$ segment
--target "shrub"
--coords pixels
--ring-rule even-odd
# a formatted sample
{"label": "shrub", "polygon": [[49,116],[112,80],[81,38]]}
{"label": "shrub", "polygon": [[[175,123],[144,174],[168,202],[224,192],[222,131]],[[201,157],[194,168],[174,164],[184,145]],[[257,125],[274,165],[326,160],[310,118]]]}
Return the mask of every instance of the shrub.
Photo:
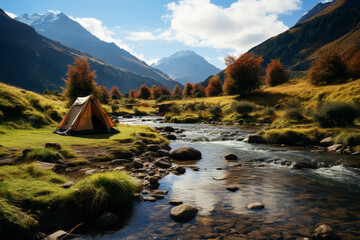
{"label": "shrub", "polygon": [[325,102],[318,110],[314,116],[314,120],[319,123],[321,127],[344,127],[353,124],[355,119],[359,116],[359,108],[353,104],[341,102]]}
{"label": "shrub", "polygon": [[167,101],[171,99],[171,97],[166,95],[164,95],[160,96],[160,97],[156,99],[156,102],[160,102]]}
{"label": "shrub", "polygon": [[148,115],[146,112],[142,111],[141,112],[138,108],[134,108],[134,115],[137,116],[144,116]]}
{"label": "shrub", "polygon": [[254,103],[247,101],[242,101],[238,102],[233,102],[231,105],[232,110],[244,116],[246,116],[254,110],[256,106]]}
{"label": "shrub", "polygon": [[99,86],[97,86],[95,90],[94,95],[98,98],[101,103],[108,104],[109,100],[109,93],[106,87],[101,85]]}
{"label": "shrub", "polygon": [[204,102],[200,102],[199,105],[196,106],[196,109],[199,110],[205,110],[206,108],[206,106]]}
{"label": "shrub", "polygon": [[308,76],[312,84],[317,85],[336,84],[345,82],[347,78],[347,68],[345,64],[340,55],[335,48],[331,48],[324,51],[320,51],[318,59],[315,60],[312,67],[309,69]]}
{"label": "shrub", "polygon": [[359,145],[360,145],[360,133],[344,131],[341,131],[335,138],[335,143],[345,145],[343,146],[348,146],[353,147]]}
{"label": "shrub", "polygon": [[261,65],[263,61],[263,57],[256,57],[250,54],[245,53],[235,60],[234,56],[226,55],[225,60],[227,66],[226,73],[228,77],[225,81],[224,86],[224,90],[227,94],[231,95],[235,94],[239,95],[243,94],[247,94],[253,91],[258,88],[259,88],[260,84]]}
{"label": "shrub", "polygon": [[207,97],[213,96],[217,96],[221,94],[222,90],[222,84],[220,80],[212,78],[210,81],[208,86],[206,87],[205,92]]}
{"label": "shrub", "polygon": [[301,108],[301,105],[299,101],[295,99],[288,99],[283,103],[283,107],[286,109],[299,108]]}
{"label": "shrub", "polygon": [[285,119],[299,122],[305,119],[303,115],[302,110],[300,109],[291,108],[291,109],[286,110],[284,116]]}
{"label": "shrub", "polygon": [[138,96],[138,92],[135,90],[133,89],[129,91],[129,97],[132,98],[137,98]]}
{"label": "shrub", "polygon": [[45,148],[41,149],[34,149],[26,155],[26,161],[41,161],[46,162],[55,163],[59,160],[64,158],[62,154],[57,150],[50,148]]}
{"label": "shrub", "polygon": [[45,113],[45,115],[52,119],[54,121],[59,122],[62,118],[58,112],[54,110],[50,109],[48,109]]}
{"label": "shrub", "polygon": [[181,110],[178,105],[173,104],[170,108],[170,112],[176,115],[180,115],[181,114]]}
{"label": "shrub", "polygon": [[113,86],[109,93],[109,97],[113,100],[117,99],[121,99],[122,97],[122,96],[117,86]]}
{"label": "shrub", "polygon": [[27,116],[28,121],[32,127],[36,128],[40,128],[44,126],[49,124],[47,120],[43,117],[39,115],[31,114]]}
{"label": "shrub", "polygon": [[144,84],[139,88],[138,98],[145,99],[149,99],[151,96],[151,89]]}
{"label": "shrub", "polygon": [[262,110],[262,114],[265,116],[273,116],[275,115],[275,111],[274,108],[270,107],[267,107]]}
{"label": "shrub", "polygon": [[205,96],[205,93],[203,92],[197,92],[192,96],[196,98],[201,98]]}
{"label": "shrub", "polygon": [[176,85],[173,90],[173,93],[172,94],[176,96],[181,96],[182,95],[182,91],[179,85]]}
{"label": "shrub", "polygon": [[222,107],[218,104],[216,104],[212,106],[208,109],[209,113],[215,117],[220,117],[222,114]]}
{"label": "shrub", "polygon": [[346,64],[349,71],[349,74],[354,78],[359,78],[360,76],[360,48],[359,46],[348,49],[347,51],[346,51],[342,59]]}
{"label": "shrub", "polygon": [[270,63],[267,65],[266,74],[266,84],[270,86],[274,86],[282,84],[288,81],[288,77],[286,73],[283,65],[280,61],[280,59],[272,59]]}
{"label": "shrub", "polygon": [[191,96],[193,88],[192,84],[189,82],[187,82],[184,89],[183,94],[183,96]]}
{"label": "shrub", "polygon": [[119,110],[119,105],[115,104],[112,104],[111,106],[112,112],[117,112],[115,111]]}

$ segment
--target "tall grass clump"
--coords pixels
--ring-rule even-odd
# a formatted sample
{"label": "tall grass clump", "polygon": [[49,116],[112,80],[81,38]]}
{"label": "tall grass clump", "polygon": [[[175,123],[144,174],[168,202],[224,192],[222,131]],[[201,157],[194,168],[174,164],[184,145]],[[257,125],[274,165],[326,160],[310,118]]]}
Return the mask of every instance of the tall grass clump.
{"label": "tall grass clump", "polygon": [[208,110],[210,114],[217,118],[221,116],[222,114],[222,107],[218,104],[214,104],[216,105],[211,106]]}
{"label": "tall grass clump", "polygon": [[276,114],[274,108],[270,107],[267,107],[262,110],[262,114],[265,116],[274,116]]}
{"label": "tall grass clump", "polygon": [[178,105],[173,104],[170,108],[170,112],[176,115],[180,115],[181,114],[181,110]]}
{"label": "tall grass clump", "polygon": [[231,104],[231,108],[237,113],[241,114],[243,116],[247,116],[247,115],[255,110],[256,106],[253,102],[247,101],[241,101],[239,102],[234,102]]}
{"label": "tall grass clump", "polygon": [[353,147],[359,145],[360,145],[360,133],[345,131],[341,131],[335,138],[335,143],[345,145],[343,146],[348,146]]}
{"label": "tall grass clump", "polygon": [[292,109],[288,109],[285,111],[284,118],[287,120],[299,122],[305,119],[305,116],[304,118],[303,113],[301,109],[291,108]]}
{"label": "tall grass clump", "polygon": [[359,108],[360,107],[350,103],[340,102],[326,102],[320,106],[318,110],[314,116],[314,120],[322,127],[345,127],[353,124],[355,119],[360,116]]}
{"label": "tall grass clump", "polygon": [[42,149],[34,149],[26,155],[26,159],[24,159],[28,162],[33,161],[41,161],[46,162],[55,163],[59,160],[64,158],[64,157],[58,150],[50,148],[44,148]]}

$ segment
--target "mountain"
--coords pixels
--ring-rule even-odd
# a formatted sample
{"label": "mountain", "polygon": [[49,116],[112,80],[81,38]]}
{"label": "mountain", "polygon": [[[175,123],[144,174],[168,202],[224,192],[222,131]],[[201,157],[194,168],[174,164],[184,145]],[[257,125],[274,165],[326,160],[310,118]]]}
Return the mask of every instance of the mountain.
{"label": "mountain", "polygon": [[215,74],[221,70],[209,63],[202,57],[192,51],[181,51],[177,52],[170,56],[162,59],[156,64],[150,65],[159,69],[167,74],[172,78],[181,83],[185,85],[187,81],[188,82],[194,83],[203,81],[205,79],[210,75]]}
{"label": "mountain", "polygon": [[60,42],[65,45],[88,53],[105,62],[117,67],[122,68],[153,79],[157,81],[171,89],[178,83],[174,81],[160,71],[149,66],[145,62],[140,60],[123,49],[119,48],[115,43],[104,42],[89,32],[77,22],[73,20],[65,14],[60,12],[60,13],[49,12],[46,14],[38,14],[36,13],[32,15],[24,14],[16,18],[15,19],[29,25],[34,28],[37,32],[46,37]]}
{"label": "mountain", "polygon": [[313,8],[308,12],[301,17],[295,25],[300,24],[304,22],[318,14],[329,6],[335,2],[320,2]]}
{"label": "mountain", "polygon": [[[337,48],[340,53],[344,53],[349,48],[360,45],[360,1],[356,0],[336,0],[321,11],[314,15],[310,14],[308,18],[283,33],[271,38],[256,46],[248,51],[257,55],[263,56],[264,60],[263,66],[265,67],[272,59],[280,58],[286,69],[291,77],[301,76],[305,74],[310,67],[312,63],[317,57],[317,51],[322,50],[333,46]],[[226,77],[223,70],[212,77],[220,79],[223,82]],[[211,77],[200,83],[206,87]],[[309,14],[317,12],[310,9]]]}
{"label": "mountain", "polygon": [[59,89],[64,83],[63,79],[67,70],[67,65],[74,63],[74,57],[85,57],[88,61],[92,70],[96,68],[96,82],[100,85],[104,85],[109,89],[116,84],[122,92],[127,92],[133,88],[137,89],[141,84],[154,85],[160,85],[160,83],[148,77],[145,77],[126,70],[115,67],[99,60],[93,56],[75,49],[66,46],[56,41],[51,40],[39,34],[31,27],[21,22],[12,19],[0,8],[0,50],[1,54],[0,63],[0,81],[6,83],[24,88],[32,91],[41,92],[46,88],[52,89]]}

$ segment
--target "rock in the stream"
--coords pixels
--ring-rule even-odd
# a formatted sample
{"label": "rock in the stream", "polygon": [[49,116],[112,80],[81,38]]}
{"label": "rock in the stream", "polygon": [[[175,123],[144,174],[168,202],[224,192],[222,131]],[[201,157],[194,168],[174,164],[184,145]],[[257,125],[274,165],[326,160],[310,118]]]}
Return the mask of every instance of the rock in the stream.
{"label": "rock in the stream", "polygon": [[196,149],[192,147],[181,147],[183,148],[178,148],[171,151],[170,153],[170,157],[176,160],[196,160],[201,159],[202,155],[201,152]]}
{"label": "rock in the stream", "polygon": [[230,154],[227,154],[223,157],[227,160],[237,160],[238,158],[235,154],[229,153]]}
{"label": "rock in the stream", "polygon": [[178,173],[180,174],[184,174],[186,171],[185,167],[181,166],[177,166],[174,170]]}
{"label": "rock in the stream", "polygon": [[294,162],[290,165],[290,169],[301,169],[305,168],[316,169],[318,168],[318,165],[316,163],[308,162]]}
{"label": "rock in the stream", "polygon": [[312,236],[311,235],[311,239],[316,240],[320,240],[324,239],[328,240],[337,239],[337,238],[333,230],[329,225],[325,224],[324,224],[315,229],[315,230]]}
{"label": "rock in the stream", "polygon": [[156,189],[158,188],[160,184],[158,183],[159,179],[158,177],[152,176],[149,178],[149,183],[150,183],[149,185],[150,189]]}
{"label": "rock in the stream", "polygon": [[164,195],[162,194],[153,193],[148,197],[152,197],[156,199],[163,199],[164,197]]}
{"label": "rock in the stream", "polygon": [[171,209],[171,213],[170,214],[172,218],[176,221],[182,222],[186,222],[194,218],[198,211],[199,210],[195,207],[188,204],[181,204]]}
{"label": "rock in the stream", "polygon": [[161,149],[160,145],[158,144],[151,144],[147,145],[147,151],[157,152],[160,148]]}
{"label": "rock in the stream", "polygon": [[330,146],[326,149],[329,150],[327,151],[334,152],[342,148],[344,146],[341,144],[334,144]]}
{"label": "rock in the stream", "polygon": [[156,160],[155,160],[154,164],[155,162],[155,165],[161,168],[169,168],[171,167],[171,163],[168,157],[162,157],[160,158]]}
{"label": "rock in the stream", "polygon": [[68,234],[68,233],[62,230],[59,230],[49,235],[45,238],[43,239],[50,240],[55,240],[62,239],[62,238],[67,236]]}
{"label": "rock in the stream", "polygon": [[160,157],[167,156],[169,156],[169,151],[165,149],[161,149],[156,152],[158,153]]}
{"label": "rock in the stream", "polygon": [[136,169],[143,168],[144,165],[141,159],[139,158],[135,158],[133,161],[133,165]]}
{"label": "rock in the stream", "polygon": [[173,127],[169,126],[165,126],[163,129],[163,131],[168,132],[175,132],[175,129]]}
{"label": "rock in the stream", "polygon": [[178,138],[173,134],[167,134],[165,137],[170,140],[175,140]]}
{"label": "rock in the stream", "polygon": [[145,197],[144,196],[143,201],[148,201],[153,202],[157,200],[155,197],[147,196],[149,197]]}
{"label": "rock in the stream", "polygon": [[333,145],[334,141],[332,137],[328,137],[323,139],[320,141],[320,146],[324,147],[328,147],[332,145]]}
{"label": "rock in the stream", "polygon": [[104,229],[108,229],[112,227],[113,227],[119,223],[119,217],[116,215],[110,212],[104,212],[96,221],[96,225],[100,228]]}
{"label": "rock in the stream", "polygon": [[161,143],[160,146],[161,148],[167,150],[171,150],[171,147],[166,143]]}
{"label": "rock in the stream", "polygon": [[253,143],[265,143],[265,141],[261,135],[255,134],[250,134],[244,141],[244,142]]}
{"label": "rock in the stream", "polygon": [[257,202],[247,205],[248,209],[263,209],[264,207],[264,205],[263,204],[259,202]]}
{"label": "rock in the stream", "polygon": [[179,200],[172,200],[168,202],[171,203],[169,204],[176,206],[183,204],[183,202]]}
{"label": "rock in the stream", "polygon": [[235,186],[230,186],[226,187],[227,190],[233,192],[235,192],[239,190],[239,187]]}
{"label": "rock in the stream", "polygon": [[50,148],[54,149],[59,150],[61,149],[61,145],[57,143],[46,143],[45,146],[45,148]]}

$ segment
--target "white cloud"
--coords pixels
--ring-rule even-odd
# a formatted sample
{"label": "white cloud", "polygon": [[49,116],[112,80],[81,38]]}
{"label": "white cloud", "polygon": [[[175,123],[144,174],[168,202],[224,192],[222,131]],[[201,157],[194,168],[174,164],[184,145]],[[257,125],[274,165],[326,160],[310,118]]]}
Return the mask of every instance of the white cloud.
{"label": "white cloud", "polygon": [[288,29],[286,25],[277,19],[279,14],[287,14],[300,8],[301,0],[239,0],[233,3],[227,9],[216,5],[207,0],[181,0],[178,2],[172,2],[167,5],[169,13],[162,17],[164,21],[170,23],[170,28],[161,32],[130,32],[127,38],[134,41],[151,40],[176,40],[192,47],[210,47],[220,49],[232,49],[238,52],[244,52],[263,41]]}
{"label": "white cloud", "polygon": [[18,16],[10,12],[5,11],[5,12],[8,16],[12,18],[16,18]]}

